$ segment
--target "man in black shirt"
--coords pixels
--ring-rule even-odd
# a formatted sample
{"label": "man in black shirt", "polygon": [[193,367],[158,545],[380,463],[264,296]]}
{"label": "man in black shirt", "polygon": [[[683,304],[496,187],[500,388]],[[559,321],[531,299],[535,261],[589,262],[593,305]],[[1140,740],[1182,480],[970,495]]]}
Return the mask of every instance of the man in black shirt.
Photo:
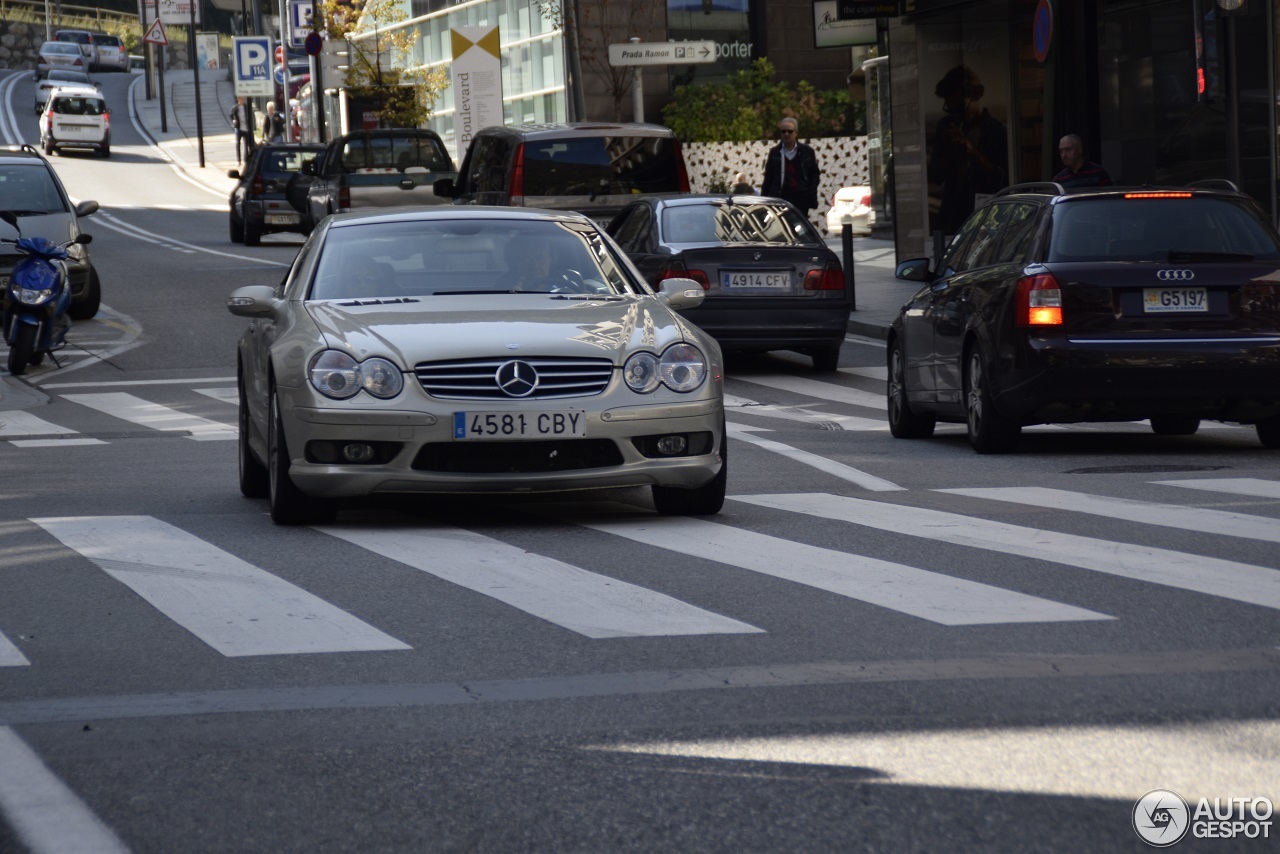
{"label": "man in black shirt", "polygon": [[1078,134],[1068,134],[1059,141],[1059,152],[1064,168],[1051,179],[1065,188],[1072,187],[1100,187],[1111,186],[1113,182],[1104,167],[1099,164],[1086,160],[1083,154],[1083,140]]}

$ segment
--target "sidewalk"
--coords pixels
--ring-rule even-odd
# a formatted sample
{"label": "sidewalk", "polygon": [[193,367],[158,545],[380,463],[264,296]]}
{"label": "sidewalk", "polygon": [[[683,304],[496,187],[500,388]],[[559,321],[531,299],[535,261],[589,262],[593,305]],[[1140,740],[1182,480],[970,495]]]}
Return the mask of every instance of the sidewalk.
{"label": "sidewalk", "polygon": [[[140,122],[162,152],[191,179],[229,196],[236,182],[226,176],[227,170],[237,168],[233,131],[228,118],[235,101],[228,71],[224,70],[200,72],[200,90],[205,166],[201,169],[197,136],[194,73],[188,70],[167,70],[165,77],[166,91],[167,131],[161,131],[159,99],[145,100],[145,81],[140,79],[133,90],[132,107]],[[914,291],[914,285],[894,278],[895,253],[893,241],[854,237],[855,310],[850,315],[849,329],[852,333],[883,339],[900,306]],[[826,241],[838,255],[842,254],[841,239],[837,236]]]}

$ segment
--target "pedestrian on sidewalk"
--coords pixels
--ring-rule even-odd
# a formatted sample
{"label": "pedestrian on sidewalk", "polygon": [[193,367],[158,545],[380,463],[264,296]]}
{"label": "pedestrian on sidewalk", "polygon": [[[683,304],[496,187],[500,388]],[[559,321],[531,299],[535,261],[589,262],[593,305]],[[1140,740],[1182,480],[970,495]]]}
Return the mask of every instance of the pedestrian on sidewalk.
{"label": "pedestrian on sidewalk", "polygon": [[246,97],[238,95],[237,102],[230,114],[230,122],[235,132],[236,155],[238,164],[243,164],[251,155],[255,145],[255,116],[252,106],[248,104]]}
{"label": "pedestrian on sidewalk", "polygon": [[1112,180],[1104,167],[1085,158],[1083,142],[1081,135],[1072,133],[1063,136],[1059,143],[1059,152],[1064,168],[1051,179],[1064,187],[1103,187],[1112,185]]}
{"label": "pedestrian on sidewalk", "polygon": [[263,143],[281,143],[285,142],[286,122],[284,115],[278,112],[274,101],[268,101],[267,110],[264,120]]}
{"label": "pedestrian on sidewalk", "polygon": [[761,189],[761,195],[782,198],[797,207],[807,219],[811,210],[817,207],[817,195],[820,173],[815,152],[811,147],[798,141],[798,121],[791,117],[784,117],[777,123],[780,142],[769,150],[764,168],[764,178]]}

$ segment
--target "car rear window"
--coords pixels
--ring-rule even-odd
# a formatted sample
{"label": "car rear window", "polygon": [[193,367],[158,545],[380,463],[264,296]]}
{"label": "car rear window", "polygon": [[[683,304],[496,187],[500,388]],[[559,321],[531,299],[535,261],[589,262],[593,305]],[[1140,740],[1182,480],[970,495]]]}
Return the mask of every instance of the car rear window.
{"label": "car rear window", "polygon": [[105,104],[101,99],[90,97],[66,96],[55,96],[53,107],[55,113],[67,115],[92,116],[102,116],[106,110]]}
{"label": "car rear window", "polygon": [[528,141],[523,146],[523,196],[549,196],[680,192],[675,140],[667,137],[593,137]]}
{"label": "car rear window", "polygon": [[452,171],[452,161],[439,140],[430,136],[407,135],[403,136],[378,136],[353,138],[344,143],[340,158],[341,165],[348,173],[364,169],[381,169],[394,168],[403,171],[410,168],[420,168],[429,171]]}
{"label": "car rear window", "polygon": [[319,152],[315,150],[290,150],[279,149],[265,152],[261,171],[269,173],[293,173],[299,171],[304,163],[315,159]]}
{"label": "car rear window", "polygon": [[81,32],[60,32],[55,35],[55,39],[59,41],[70,42],[81,44],[88,44],[91,40],[90,34]]}
{"label": "car rear window", "polygon": [[70,55],[72,54],[79,55],[79,48],[68,42],[60,43],[47,43],[41,47],[41,52],[49,54],[65,54]]}
{"label": "car rear window", "polygon": [[1122,198],[1115,197],[1084,199],[1059,203],[1053,211],[1048,261],[1167,260],[1171,253],[1225,253],[1269,259],[1280,259],[1280,237],[1245,206],[1227,198],[1204,196],[1184,197]]}
{"label": "car rear window", "polygon": [[711,202],[704,204],[685,204],[666,207],[663,212],[662,232],[665,243],[729,243],[746,242],[782,245],[813,244],[821,242],[821,238],[800,213],[788,205],[776,203],[734,204]]}
{"label": "car rear window", "polygon": [[121,43],[118,37],[112,36],[99,36],[95,38],[95,44],[99,46],[114,47],[120,47]]}
{"label": "car rear window", "polygon": [[10,210],[19,215],[33,215],[66,212],[67,209],[50,173],[41,163],[13,164],[0,167],[0,210]]}

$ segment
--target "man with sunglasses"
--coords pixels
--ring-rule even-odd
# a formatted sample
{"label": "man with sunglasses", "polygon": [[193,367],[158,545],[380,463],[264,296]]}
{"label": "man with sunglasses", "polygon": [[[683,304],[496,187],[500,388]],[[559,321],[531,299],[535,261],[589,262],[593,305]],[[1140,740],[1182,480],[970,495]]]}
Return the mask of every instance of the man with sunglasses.
{"label": "man with sunglasses", "polygon": [[761,196],[779,197],[791,203],[808,218],[810,211],[817,207],[817,196],[820,172],[814,150],[809,146],[798,141],[798,123],[795,118],[785,117],[777,123],[780,142],[769,150],[764,169],[764,178],[761,189]]}

